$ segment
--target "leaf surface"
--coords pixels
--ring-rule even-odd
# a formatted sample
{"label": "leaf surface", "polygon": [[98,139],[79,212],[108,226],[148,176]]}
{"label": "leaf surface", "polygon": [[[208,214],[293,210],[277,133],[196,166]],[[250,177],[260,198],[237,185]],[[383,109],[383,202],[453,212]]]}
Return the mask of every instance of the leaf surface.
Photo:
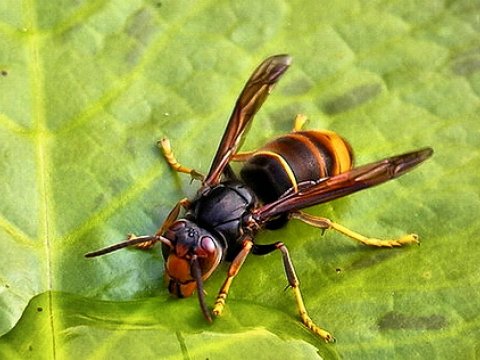
{"label": "leaf surface", "polygon": [[[372,2],[275,1],[269,2],[112,0],[45,2],[7,0],[0,3],[0,254],[0,354],[13,358],[66,358],[127,357],[131,354],[167,358],[224,358],[228,356],[267,358],[288,354],[291,358],[465,358],[479,356],[480,319],[478,234],[480,143],[480,52],[478,4],[470,1]],[[257,115],[243,149],[255,149],[274,136],[290,131],[296,113],[308,114],[307,129],[325,128],[338,132],[354,146],[358,165],[424,146],[432,146],[436,153],[429,162],[397,181],[308,210],[370,236],[389,238],[416,231],[421,236],[422,246],[390,250],[364,248],[333,232],[322,233],[303,224],[292,222],[283,230],[261,233],[256,240],[262,244],[282,240],[290,249],[311,318],[337,336],[337,344],[326,345],[304,329],[298,320],[292,294],[284,289],[286,283],[279,254],[249,258],[232,286],[225,315],[211,326],[203,322],[195,297],[179,301],[170,298],[163,284],[163,260],[159,248],[148,252],[129,249],[94,260],[83,259],[84,253],[121,240],[128,233],[153,234],[178,199],[194,195],[199,183],[190,184],[188,177],[172,173],[154,144],[163,136],[169,136],[178,160],[200,171],[207,171],[237,95],[256,64],[274,53],[291,53],[295,62]],[[206,284],[207,300],[212,303],[228,268],[225,263]]]}

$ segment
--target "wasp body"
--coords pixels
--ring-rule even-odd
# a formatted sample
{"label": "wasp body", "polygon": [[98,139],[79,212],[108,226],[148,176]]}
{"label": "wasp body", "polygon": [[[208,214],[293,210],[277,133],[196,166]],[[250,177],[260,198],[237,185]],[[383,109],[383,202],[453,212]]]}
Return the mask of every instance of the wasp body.
{"label": "wasp body", "polygon": [[[252,154],[240,171],[241,178],[255,193],[263,203],[270,203],[278,199],[290,189],[297,192],[299,184],[311,182],[313,184],[323,178],[330,177],[341,173],[350,170],[353,164],[353,152],[348,142],[335,133],[328,131],[312,131],[296,131],[292,133],[278,138],[267,144]],[[285,224],[288,219],[288,213],[274,220],[269,220],[266,225],[268,229],[276,229]],[[303,120],[303,116],[297,116],[296,124]],[[297,130],[302,126],[296,125]]]}
{"label": "wasp body", "polygon": [[[326,341],[332,341],[334,337],[313,322],[306,311],[299,288],[299,282],[286,246],[281,242],[264,245],[256,244],[253,237],[263,228],[279,228],[291,219],[296,219],[321,229],[332,229],[364,244],[381,247],[399,246],[418,242],[416,234],[407,235],[398,239],[386,240],[365,237],[330,220],[303,213],[301,209],[326,202],[384,182],[402,175],[431,156],[434,151],[429,147],[353,168],[353,153],[349,144],[337,134],[329,131],[300,131],[305,118],[297,116],[293,132],[272,141],[256,151],[243,153],[237,152],[249,124],[277,81],[289,67],[291,59],[288,55],[276,55],[265,60],[254,72],[246,84],[238,99],[207,176],[181,165],[174,157],[168,140],[164,139],[160,142],[165,158],[174,170],[187,173],[203,183],[193,200],[183,199],[177,203],[155,235],[133,237],[121,243],[87,254],[87,257],[99,256],[127,246],[149,247],[161,241],[169,292],[179,297],[187,297],[197,292],[201,309],[206,319],[211,321],[211,312],[206,305],[203,284],[223,260],[231,261],[227,277],[218,295],[212,313],[217,316],[222,313],[231,283],[249,254],[264,255],[276,250],[281,251],[287,280],[294,293],[302,323]],[[240,172],[240,180],[230,167],[230,161],[243,161],[244,165]],[[183,218],[179,219],[182,207],[186,210]]]}

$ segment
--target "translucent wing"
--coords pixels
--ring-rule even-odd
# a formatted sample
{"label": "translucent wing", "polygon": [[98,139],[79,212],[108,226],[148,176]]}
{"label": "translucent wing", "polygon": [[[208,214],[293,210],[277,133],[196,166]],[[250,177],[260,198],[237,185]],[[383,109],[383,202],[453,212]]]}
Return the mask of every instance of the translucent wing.
{"label": "translucent wing", "polygon": [[357,167],[347,172],[331,177],[323,179],[315,184],[310,184],[299,185],[299,191],[286,194],[274,202],[265,205],[253,211],[253,218],[261,224],[278,215],[327,202],[382,183],[400,176],[409,171],[414,167],[429,158],[433,153],[433,149],[429,148],[425,148],[419,150],[388,158],[369,164]]}
{"label": "translucent wing", "polygon": [[263,103],[273,87],[280,77],[288,68],[291,62],[291,57],[287,55],[276,55],[265,59],[253,73],[247,82],[237,101],[232,114],[230,118],[209,172],[204,181],[204,184],[211,186],[219,182],[222,173],[232,157],[236,152],[240,145],[244,134],[251,120]]}

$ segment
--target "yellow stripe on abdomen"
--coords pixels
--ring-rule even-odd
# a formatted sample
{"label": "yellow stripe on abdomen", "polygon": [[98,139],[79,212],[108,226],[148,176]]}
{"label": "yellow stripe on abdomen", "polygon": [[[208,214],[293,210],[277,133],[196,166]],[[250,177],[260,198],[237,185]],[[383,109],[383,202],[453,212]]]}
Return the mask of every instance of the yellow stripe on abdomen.
{"label": "yellow stripe on abdomen", "polygon": [[285,159],[280,155],[272,151],[266,150],[262,150],[255,152],[253,156],[262,155],[271,157],[276,159],[281,165],[288,177],[294,190],[294,191],[298,191],[298,186],[296,178],[291,168]]}
{"label": "yellow stripe on abdomen", "polygon": [[347,141],[340,136],[336,133],[332,131],[324,130],[319,131],[311,131],[305,132],[316,138],[328,151],[331,157],[332,163],[331,175],[339,174],[346,171],[350,170],[353,164],[353,153],[351,148]]}

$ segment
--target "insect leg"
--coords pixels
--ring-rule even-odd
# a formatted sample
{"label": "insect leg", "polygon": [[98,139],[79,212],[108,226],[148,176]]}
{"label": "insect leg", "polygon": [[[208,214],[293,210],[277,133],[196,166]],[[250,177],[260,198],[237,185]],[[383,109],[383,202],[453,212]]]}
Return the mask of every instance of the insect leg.
{"label": "insect leg", "polygon": [[302,114],[297,114],[294,120],[294,123],[293,132],[296,132],[301,131],[304,125],[307,120],[307,116],[306,116]]}
{"label": "insect leg", "polygon": [[223,311],[228,293],[229,289],[234,278],[238,273],[246,258],[252,249],[253,243],[249,238],[243,242],[243,248],[239,253],[234,259],[230,265],[228,272],[227,278],[223,284],[220,290],[214,305],[213,314],[217,316],[221,315]]}
{"label": "insect leg", "polygon": [[300,220],[310,225],[324,230],[331,229],[335,230],[344,235],[365,245],[380,247],[398,247],[407,244],[419,244],[418,235],[416,234],[408,234],[396,239],[384,239],[386,240],[366,237],[326,218],[314,216],[300,211],[291,213],[291,218]]}
{"label": "insect leg", "polygon": [[295,271],[292,260],[286,247],[282,242],[277,242],[277,243],[265,245],[259,245],[255,244],[253,248],[252,253],[256,255],[264,255],[276,250],[280,250],[281,252],[285,271],[288,282],[294,293],[299,313],[303,324],[314,333],[319,336],[327,342],[335,342],[334,338],[330,333],[316,325],[310,317],[307,312],[299,286],[300,284]]}
{"label": "insect leg", "polygon": [[166,137],[157,142],[157,146],[161,148],[163,154],[171,168],[176,171],[189,174],[194,179],[202,181],[206,177],[200,173],[193,169],[184,166],[179,163],[175,157],[171,148],[170,142]]}
{"label": "insect leg", "polygon": [[[170,212],[160,228],[157,230],[156,235],[160,236],[177,220],[181,208],[187,208],[190,204],[189,199],[185,198],[179,201]],[[149,249],[158,241],[154,240],[153,240],[135,245],[137,248],[144,249]],[[134,234],[129,235],[129,239],[136,238]]]}

